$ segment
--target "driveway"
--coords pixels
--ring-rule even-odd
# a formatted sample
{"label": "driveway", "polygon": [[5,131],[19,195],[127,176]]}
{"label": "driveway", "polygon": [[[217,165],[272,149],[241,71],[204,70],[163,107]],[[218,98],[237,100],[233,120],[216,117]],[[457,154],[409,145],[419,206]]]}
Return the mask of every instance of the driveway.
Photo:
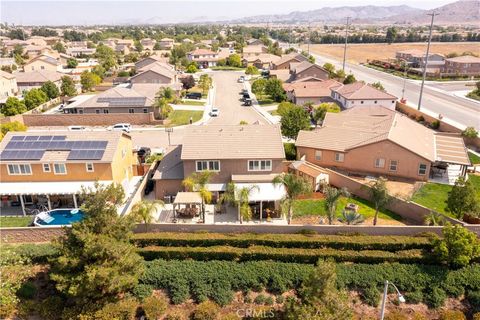
{"label": "driveway", "polygon": [[210,73],[213,78],[216,89],[216,91],[214,102],[214,107],[219,108],[219,117],[209,119],[206,124],[225,125],[238,125],[242,120],[251,124],[257,121],[265,125],[267,122],[254,108],[242,106],[240,92],[244,87],[243,83],[238,83],[237,80],[243,73],[232,71],[217,71]]}

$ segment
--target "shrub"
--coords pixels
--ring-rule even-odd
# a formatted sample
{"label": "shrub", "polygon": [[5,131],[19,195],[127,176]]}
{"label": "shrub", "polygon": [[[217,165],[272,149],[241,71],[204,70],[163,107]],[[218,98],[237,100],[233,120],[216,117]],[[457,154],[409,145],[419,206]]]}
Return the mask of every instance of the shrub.
{"label": "shrub", "polygon": [[[14,252],[17,258],[30,262],[35,263],[46,263],[51,258],[58,256],[58,251],[53,245],[49,244],[20,244],[22,245],[8,246],[3,246],[3,251],[7,251],[5,250],[8,249],[8,251]],[[4,262],[9,262],[3,259],[9,259],[2,254],[0,257],[0,265]]]}
{"label": "shrub", "polygon": [[288,160],[296,160],[296,151],[295,144],[293,143],[284,143],[284,148],[287,161]]}
{"label": "shrub", "polygon": [[150,296],[151,296],[153,290],[152,286],[143,284],[137,284],[137,286],[133,289],[133,293],[135,297],[136,297],[141,301]]}
{"label": "shrub", "polygon": [[272,296],[269,296],[265,298],[265,303],[264,301],[265,305],[266,305],[270,306],[274,304],[274,300]]}
{"label": "shrub", "polygon": [[476,290],[478,291],[469,291],[467,294],[467,299],[470,304],[471,308],[472,308],[473,312],[480,312],[480,290]]}
{"label": "shrub", "polygon": [[173,311],[171,312],[170,312],[166,315],[165,320],[187,320],[187,316],[186,316],[182,313],[179,311]]}
{"label": "shrub", "polygon": [[403,313],[402,312],[397,310],[392,310],[394,311],[390,311],[385,317],[385,320],[409,320],[408,316]]}
{"label": "shrub", "polygon": [[434,245],[434,254],[440,262],[444,262],[453,267],[462,267],[466,266],[474,259],[480,256],[480,241],[477,237],[476,234],[459,225],[453,226],[449,225],[443,228],[443,239],[435,238],[431,241]]}
{"label": "shrub", "polygon": [[423,300],[423,292],[419,290],[415,290],[417,291],[408,292],[405,296],[408,303],[416,304],[422,302]]}
{"label": "shrub", "polygon": [[16,294],[21,298],[27,299],[31,299],[35,296],[37,289],[35,285],[30,281],[26,281],[28,282],[23,283],[21,287],[18,290]]}
{"label": "shrub", "polygon": [[254,303],[260,305],[264,305],[266,302],[266,296],[262,294],[260,294],[256,296],[254,300]]}
{"label": "shrub", "polygon": [[194,320],[215,320],[220,309],[214,302],[210,301],[206,301],[199,304],[194,312],[194,316],[193,317]]}
{"label": "shrub", "polygon": [[431,127],[432,129],[437,130],[440,126],[440,121],[438,120],[436,120],[432,122]]}
{"label": "shrub", "polygon": [[473,320],[480,320],[480,312],[476,313],[473,315]]}
{"label": "shrub", "polygon": [[361,296],[366,303],[371,306],[376,307],[378,306],[380,298],[380,293],[376,286],[371,285],[373,286],[368,286],[361,290]]}
{"label": "shrub", "polygon": [[143,303],[142,306],[144,312],[147,319],[148,320],[155,320],[159,318],[164,315],[167,309],[168,305],[168,301],[164,298],[162,297],[150,296],[146,298],[145,298]]}
{"label": "shrub", "polygon": [[284,296],[280,295],[276,296],[276,300],[275,298],[277,304],[283,304],[285,300]]}
{"label": "shrub", "polygon": [[426,302],[429,307],[435,308],[439,308],[443,306],[444,302],[447,297],[445,291],[442,289],[438,287],[433,287],[431,288],[430,288],[425,298]]}
{"label": "shrub", "polygon": [[37,307],[37,311],[41,318],[43,319],[47,319],[51,320],[60,319],[60,318],[64,304],[64,302],[60,297],[56,296],[51,296],[40,302]]}
{"label": "shrub", "polygon": [[478,135],[478,131],[473,127],[468,127],[462,132],[462,136],[469,138],[476,138]]}
{"label": "shrub", "polygon": [[106,304],[102,309],[98,310],[95,314],[95,320],[110,320],[114,319],[129,320],[134,320],[138,306],[138,302],[132,298],[126,298],[117,302],[111,303]]}
{"label": "shrub", "polygon": [[457,310],[445,310],[440,313],[440,315],[439,320],[466,320],[466,318],[464,314],[461,311]]}

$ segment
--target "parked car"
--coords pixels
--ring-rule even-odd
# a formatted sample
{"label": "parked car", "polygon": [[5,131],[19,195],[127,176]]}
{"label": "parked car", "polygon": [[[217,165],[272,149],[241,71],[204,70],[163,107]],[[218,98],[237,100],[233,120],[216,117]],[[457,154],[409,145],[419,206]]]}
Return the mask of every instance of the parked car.
{"label": "parked car", "polygon": [[129,133],[131,130],[131,124],[127,123],[120,123],[112,126],[111,129],[113,131],[123,131]]}
{"label": "parked car", "polygon": [[188,92],[190,93],[186,93],[185,98],[190,99],[195,99],[200,100],[202,98],[202,94],[199,92]]}
{"label": "parked car", "polygon": [[250,93],[244,93],[242,99],[244,101],[247,99],[251,99],[250,95],[248,94]]}
{"label": "parked car", "polygon": [[209,113],[211,117],[217,117],[219,114],[219,109],[217,108],[212,108],[211,112]]}
{"label": "parked car", "polygon": [[68,129],[70,131],[81,131],[86,130],[86,127],[85,126],[73,125],[74,126],[69,126]]}
{"label": "parked car", "polygon": [[238,83],[244,83],[245,79],[245,77],[244,76],[240,76],[238,80]]}
{"label": "parked car", "polygon": [[245,99],[244,102],[244,106],[251,106],[252,104],[252,100],[250,99]]}
{"label": "parked car", "polygon": [[147,180],[146,186],[144,190],[144,194],[147,195],[151,192],[153,191],[155,183],[153,180],[149,179],[150,180]]}

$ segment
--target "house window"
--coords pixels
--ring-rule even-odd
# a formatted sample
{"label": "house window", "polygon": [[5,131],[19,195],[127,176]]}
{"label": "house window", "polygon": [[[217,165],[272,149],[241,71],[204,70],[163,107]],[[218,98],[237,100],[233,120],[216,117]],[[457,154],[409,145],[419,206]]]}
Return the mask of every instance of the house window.
{"label": "house window", "polygon": [[344,153],[335,153],[335,161],[340,162],[344,162]]}
{"label": "house window", "polygon": [[103,113],[105,114],[108,114],[109,112],[109,110],[107,109],[103,109]]}
{"label": "house window", "polygon": [[135,111],[133,108],[129,108],[129,113],[133,114]]}
{"label": "house window", "polygon": [[418,171],[418,175],[425,175],[427,170],[427,165],[425,164],[420,164],[419,167]]}
{"label": "house window", "polygon": [[148,109],[146,108],[144,108],[143,111],[143,113],[148,113]]}
{"label": "house window", "polygon": [[41,66],[41,70],[44,70],[46,68],[43,66]]}
{"label": "house window", "polygon": [[44,163],[43,166],[43,172],[51,172],[51,168],[49,163]]}
{"label": "house window", "polygon": [[96,114],[100,114],[100,109],[96,109],[95,112]]}
{"label": "house window", "polygon": [[89,172],[94,172],[94,167],[93,163],[86,163],[86,171]]}
{"label": "house window", "polygon": [[375,168],[384,168],[385,164],[385,159],[381,158],[377,158],[375,161]]}
{"label": "house window", "polygon": [[55,163],[54,166],[54,173],[58,175],[63,175],[67,174],[66,165],[63,163]]}
{"label": "house window", "polygon": [[248,171],[271,171],[272,169],[272,161],[270,160],[249,160],[248,163]]}
{"label": "house window", "polygon": [[364,104],[364,101],[361,101],[361,104]]}
{"label": "house window", "polygon": [[322,157],[322,151],[320,150],[316,150],[315,153],[315,160],[320,161],[321,161]]}
{"label": "house window", "polygon": [[376,101],[375,99],[374,104],[377,104],[377,100]]}
{"label": "house window", "polygon": [[389,170],[392,171],[397,171],[398,163],[398,161],[396,160],[390,160]]}
{"label": "house window", "polygon": [[218,160],[204,160],[200,161],[196,161],[196,170],[197,172],[204,171],[220,171],[220,161]]}
{"label": "house window", "polygon": [[31,175],[32,173],[30,164],[8,164],[8,171],[9,175]]}
{"label": "house window", "polygon": [[79,114],[83,114],[84,112],[84,110],[83,109],[79,109],[78,112]]}

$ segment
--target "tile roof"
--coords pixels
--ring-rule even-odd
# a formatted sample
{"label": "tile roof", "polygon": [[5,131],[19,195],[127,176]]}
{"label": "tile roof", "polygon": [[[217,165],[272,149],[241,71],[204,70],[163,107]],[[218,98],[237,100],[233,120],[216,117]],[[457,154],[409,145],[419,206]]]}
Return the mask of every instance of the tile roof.
{"label": "tile roof", "polygon": [[185,128],[183,140],[183,144],[181,156],[182,160],[211,159],[284,159],[285,155],[279,126],[271,125],[254,125],[229,125],[221,126],[217,125],[199,126],[192,126]]}
{"label": "tile roof", "polygon": [[263,63],[273,63],[282,58],[279,56],[267,53],[263,53],[256,56],[247,56],[242,59],[248,62],[254,62],[258,60],[262,62]]}
{"label": "tile roof", "polygon": [[15,75],[12,74],[4,71],[2,70],[0,70],[0,77],[8,79],[15,79]]}
{"label": "tile roof", "polygon": [[354,83],[345,85],[342,86],[333,90],[345,98],[351,100],[369,100],[373,99],[384,100],[395,100],[398,98],[395,96],[387,93],[375,88],[372,86],[359,81]]}
{"label": "tile roof", "polygon": [[[105,152],[100,160],[94,160],[94,162],[112,162],[120,140],[122,136],[130,138],[130,136],[122,132],[113,131],[99,132],[94,131],[84,132],[78,132],[66,131],[64,132],[8,132],[0,143],[0,151],[3,151],[12,137],[17,136],[66,136],[65,141],[107,141],[107,145],[105,148]],[[84,162],[88,160],[66,160],[70,151],[57,151],[47,150],[40,160],[28,160],[27,163],[32,163],[50,161],[62,161],[75,162],[77,161]],[[17,161],[15,160],[8,160],[8,162]],[[19,160],[24,162],[27,160]]]}
{"label": "tile roof", "polygon": [[197,49],[188,53],[190,55],[216,55],[217,53],[211,50],[205,49]]}
{"label": "tile roof", "polygon": [[20,72],[13,74],[16,76],[18,85],[19,84],[24,83],[40,83],[50,81],[55,82],[60,81],[62,76],[64,76],[63,74],[55,71],[41,70],[36,70],[38,71],[24,72]]}
{"label": "tile roof", "polygon": [[469,55],[464,55],[466,56],[462,56],[453,58],[444,59],[451,62],[464,63],[480,63],[480,57],[477,57]]}
{"label": "tile roof", "polygon": [[280,65],[290,61],[293,60],[297,61],[298,62],[306,61],[309,59],[299,53],[290,53],[292,54],[283,55],[280,60],[276,61],[275,63],[276,65]]}
{"label": "tile roof", "polygon": [[265,52],[267,48],[263,45],[247,45],[247,46],[243,48],[243,53],[260,53]]}
{"label": "tile roof", "polygon": [[331,89],[341,86],[341,84],[335,80],[331,79],[324,81],[312,81],[302,82],[288,83],[284,83],[283,86],[286,91],[293,91],[293,95],[296,97],[327,97],[331,96]]}
{"label": "tile roof", "polygon": [[180,145],[172,148],[167,151],[158,166],[153,177],[154,180],[164,179],[173,180],[184,180],[184,174],[183,163],[180,157],[181,156],[182,146]]}
{"label": "tile roof", "polygon": [[176,73],[173,66],[167,63],[156,61],[154,62],[149,64],[138,70],[138,74],[135,75],[131,78],[134,78],[143,73],[149,71],[151,71],[164,76],[168,78],[173,79],[174,78]]}
{"label": "tile roof", "polygon": [[35,61],[40,60],[45,62],[56,66],[60,65],[60,63],[58,60],[51,56],[44,54],[41,55],[29,61],[27,64],[29,64]]}

